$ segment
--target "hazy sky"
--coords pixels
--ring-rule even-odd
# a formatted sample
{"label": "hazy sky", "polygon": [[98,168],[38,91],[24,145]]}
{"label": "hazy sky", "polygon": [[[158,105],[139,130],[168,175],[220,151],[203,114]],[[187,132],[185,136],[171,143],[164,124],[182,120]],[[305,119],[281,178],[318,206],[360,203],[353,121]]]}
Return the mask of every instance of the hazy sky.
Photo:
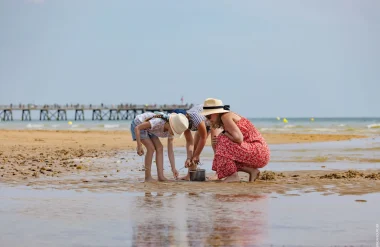
{"label": "hazy sky", "polygon": [[307,1],[201,0],[182,1],[74,0],[0,0],[0,104],[19,103],[100,103],[113,104],[124,103],[161,104],[180,103],[181,95],[188,103],[202,103],[206,97],[220,98],[234,110],[247,117],[296,116],[380,116],[380,0],[331,0]]}

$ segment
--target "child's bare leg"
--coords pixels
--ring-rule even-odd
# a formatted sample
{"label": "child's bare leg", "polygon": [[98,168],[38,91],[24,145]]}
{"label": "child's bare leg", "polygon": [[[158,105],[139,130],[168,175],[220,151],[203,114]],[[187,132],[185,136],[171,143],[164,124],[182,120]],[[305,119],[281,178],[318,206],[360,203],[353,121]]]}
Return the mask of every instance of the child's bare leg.
{"label": "child's bare leg", "polygon": [[167,180],[169,179],[165,178],[163,170],[163,146],[159,139],[156,137],[151,138],[151,139],[154,145],[156,152],[156,162],[158,178],[158,181],[169,181]]}
{"label": "child's bare leg", "polygon": [[240,170],[239,171],[245,172],[249,174],[249,180],[250,182],[254,182],[257,178],[258,180],[259,174],[260,176],[260,171],[256,168],[246,167],[242,167],[238,169]]}
{"label": "child's bare leg", "polygon": [[156,180],[152,178],[151,174],[151,170],[153,154],[155,152],[155,148],[153,143],[151,139],[145,139],[141,140],[142,144],[146,147],[147,150],[144,161],[145,167],[145,182],[155,182]]}

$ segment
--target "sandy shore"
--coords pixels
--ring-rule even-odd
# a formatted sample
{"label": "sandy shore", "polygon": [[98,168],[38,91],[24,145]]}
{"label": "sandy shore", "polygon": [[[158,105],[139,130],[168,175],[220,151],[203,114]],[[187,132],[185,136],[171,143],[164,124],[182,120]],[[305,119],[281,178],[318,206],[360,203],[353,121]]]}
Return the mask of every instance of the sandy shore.
{"label": "sandy shore", "polygon": [[[113,131],[115,132],[95,131],[80,132],[78,131],[58,131],[0,130],[0,180],[4,182],[27,184],[51,183],[68,184],[78,183],[65,178],[65,176],[73,173],[80,174],[103,172],[101,168],[81,161],[80,158],[97,158],[112,157],[122,150],[135,150],[135,144],[131,139],[130,132]],[[264,134],[268,144],[301,143],[312,142],[335,141],[341,141],[356,138],[360,138],[363,136],[346,135],[280,134]],[[277,178],[275,185],[278,186],[284,182],[289,185],[294,184],[290,178],[296,174],[291,173],[284,178]],[[185,139],[177,139],[174,144],[178,147],[185,145]],[[309,185],[310,177],[305,177],[304,182],[299,181],[295,184],[300,184]],[[245,188],[247,185],[232,185],[227,187],[227,190],[232,189],[236,186],[241,186]],[[187,186],[181,183],[175,187],[180,190]],[[218,183],[212,183],[211,187],[209,182],[206,187],[212,188]],[[205,186],[198,184],[200,190],[204,190]],[[255,184],[256,188],[261,187],[260,182]],[[313,182],[315,184],[321,183],[319,179]],[[364,175],[360,181],[367,181]],[[92,187],[96,188],[98,183],[94,183]],[[266,180],[264,188],[267,188],[268,184]],[[164,184],[158,188],[167,188]],[[139,185],[133,185],[137,190]],[[48,183],[45,178],[50,178]],[[168,186],[173,189],[172,185]],[[252,185],[248,185],[248,189]]]}

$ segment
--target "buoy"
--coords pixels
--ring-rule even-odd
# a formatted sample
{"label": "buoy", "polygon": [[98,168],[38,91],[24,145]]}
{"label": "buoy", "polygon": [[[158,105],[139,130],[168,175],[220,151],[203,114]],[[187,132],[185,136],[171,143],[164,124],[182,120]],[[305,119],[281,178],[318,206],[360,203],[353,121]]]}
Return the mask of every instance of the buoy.
{"label": "buoy", "polygon": [[286,123],[288,123],[288,120],[285,118],[283,118],[283,122]]}
{"label": "buoy", "polygon": [[72,125],[72,122],[70,121],[67,123],[70,125]]}
{"label": "buoy", "polygon": [[312,121],[314,121],[314,118],[309,119]]}
{"label": "buoy", "polygon": [[277,120],[280,120],[280,117],[277,117]]}

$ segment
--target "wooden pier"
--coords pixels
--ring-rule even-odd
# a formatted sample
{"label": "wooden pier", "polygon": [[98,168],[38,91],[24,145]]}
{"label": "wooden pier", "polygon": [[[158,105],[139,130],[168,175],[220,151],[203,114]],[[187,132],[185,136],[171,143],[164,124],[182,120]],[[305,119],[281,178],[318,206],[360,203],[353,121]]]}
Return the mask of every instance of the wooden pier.
{"label": "wooden pier", "polygon": [[134,119],[138,114],[149,111],[154,112],[158,111],[163,112],[169,112],[176,109],[181,109],[186,110],[190,109],[193,105],[185,104],[187,105],[134,105],[130,104],[110,105],[82,105],[76,104],[78,105],[36,105],[32,104],[26,105],[9,105],[0,105],[0,121],[14,121],[13,113],[17,111],[21,112],[21,121],[32,121],[32,112],[39,111],[39,121],[49,121],[53,120],[60,121],[68,121],[67,112],[71,111],[75,112],[74,117],[74,121],[81,121],[85,120],[85,112],[88,111],[92,112],[92,116],[91,120],[125,120]]}

